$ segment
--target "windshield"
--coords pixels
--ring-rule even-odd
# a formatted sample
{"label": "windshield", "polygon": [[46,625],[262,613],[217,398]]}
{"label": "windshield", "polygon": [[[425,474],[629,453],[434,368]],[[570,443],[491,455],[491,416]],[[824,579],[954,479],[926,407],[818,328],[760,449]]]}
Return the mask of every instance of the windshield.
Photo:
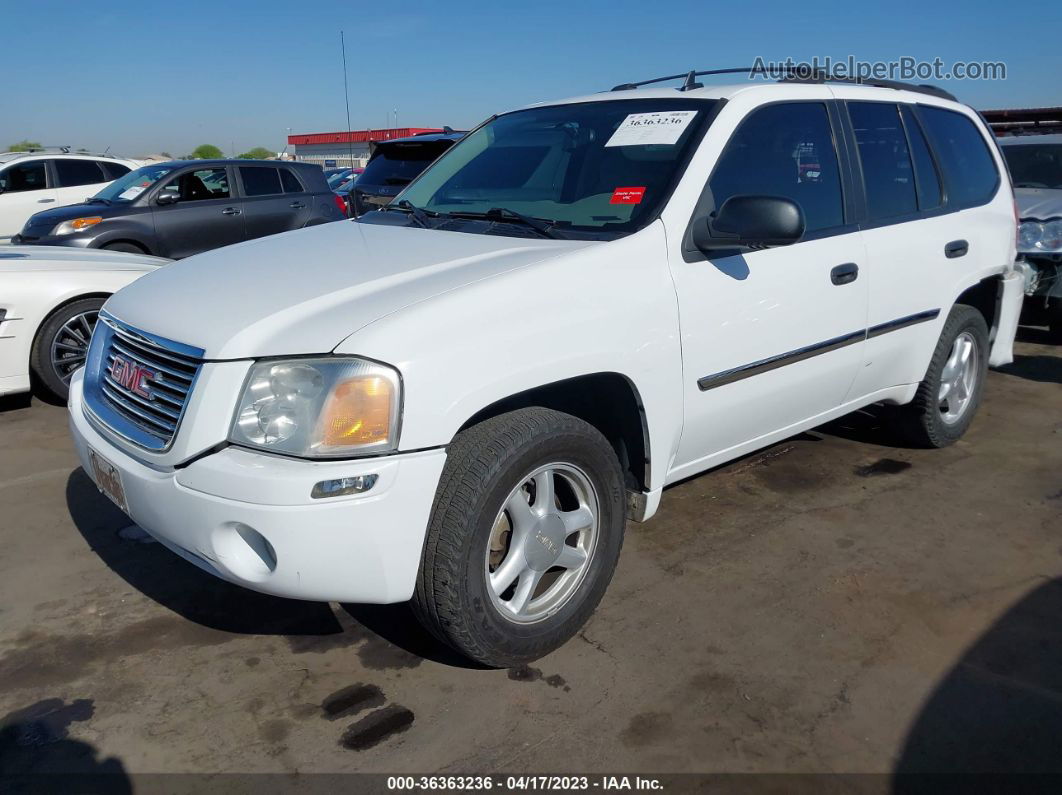
{"label": "windshield", "polygon": [[504,210],[552,223],[561,231],[568,229],[599,233],[607,237],[633,232],[653,219],[683,170],[715,103],[688,99],[647,99],[591,102],[528,109],[499,116],[468,135],[397,198],[426,211],[444,214],[483,214]]}
{"label": "windshield", "polygon": [[1015,187],[1024,188],[1039,188],[1062,189],[1062,144],[1016,144],[1002,147]]}
{"label": "windshield", "polygon": [[453,144],[449,141],[427,142],[411,142],[380,144],[358,180],[365,185],[390,186],[403,186],[408,184],[425,170],[429,164]]}
{"label": "windshield", "polygon": [[112,203],[131,202],[146,190],[175,169],[173,165],[150,165],[130,172],[122,177],[111,183],[96,194],[93,198],[105,200]]}

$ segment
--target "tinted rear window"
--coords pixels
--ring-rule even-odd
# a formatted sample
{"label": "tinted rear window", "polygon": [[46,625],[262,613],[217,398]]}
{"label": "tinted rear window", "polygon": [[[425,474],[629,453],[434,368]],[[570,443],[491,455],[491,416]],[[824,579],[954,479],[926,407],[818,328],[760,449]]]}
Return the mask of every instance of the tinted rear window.
{"label": "tinted rear window", "polygon": [[295,175],[288,170],[283,168],[279,170],[284,191],[288,193],[299,193],[305,190]]}
{"label": "tinted rear window", "polygon": [[279,194],[283,192],[277,168],[252,166],[248,167],[242,166],[239,168],[244,187],[245,195],[250,196],[257,196]]}
{"label": "tinted rear window", "polygon": [[946,190],[948,206],[952,208],[970,207],[985,203],[993,196],[998,185],[998,174],[987,144],[974,122],[965,115],[941,108],[921,106],[920,113],[942,168]]}
{"label": "tinted rear window", "polygon": [[107,182],[111,181],[110,177],[106,176],[97,162],[89,160],[69,159],[55,159],[54,162],[60,187],[69,187]]}
{"label": "tinted rear window", "polygon": [[867,197],[867,211],[870,220],[878,220],[913,214],[917,209],[914,174],[905,134],[896,105],[877,102],[849,102],[848,107],[855,134]]}
{"label": "tinted rear window", "polygon": [[365,185],[406,185],[415,178],[443,152],[451,146],[452,142],[442,142],[381,145],[370,160],[358,181]]}
{"label": "tinted rear window", "polygon": [[107,162],[101,164],[110,179],[116,179],[129,173],[130,169],[126,166],[118,163],[113,163]]}

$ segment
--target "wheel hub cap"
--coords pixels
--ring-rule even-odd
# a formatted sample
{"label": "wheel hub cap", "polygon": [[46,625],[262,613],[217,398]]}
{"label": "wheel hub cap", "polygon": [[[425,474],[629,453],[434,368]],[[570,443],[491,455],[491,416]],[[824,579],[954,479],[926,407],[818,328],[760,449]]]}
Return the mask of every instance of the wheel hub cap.
{"label": "wheel hub cap", "polygon": [[968,332],[964,332],[956,338],[942,371],[938,397],[938,407],[943,421],[948,424],[957,423],[965,414],[971,402],[975,389],[979,371],[979,354],[975,338]]}
{"label": "wheel hub cap", "polygon": [[573,465],[556,463],[540,467],[527,475],[510,493],[495,520],[485,555],[485,571],[488,592],[494,605],[504,618],[517,623],[531,623],[545,619],[559,610],[580,588],[596,547],[598,535],[598,497],[586,474]]}

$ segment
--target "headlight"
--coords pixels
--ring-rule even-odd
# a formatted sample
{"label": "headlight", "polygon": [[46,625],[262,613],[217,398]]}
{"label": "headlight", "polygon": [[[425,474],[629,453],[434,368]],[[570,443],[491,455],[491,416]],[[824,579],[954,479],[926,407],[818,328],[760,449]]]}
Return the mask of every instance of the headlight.
{"label": "headlight", "polygon": [[401,382],[396,370],[384,365],[356,358],[329,357],[325,358],[258,362],[251,368],[232,425],[230,442],[296,456],[334,458],[396,450],[401,401]]}
{"label": "headlight", "polygon": [[1020,223],[1018,238],[1018,252],[1023,253],[1062,253],[1062,219],[1055,219],[1045,222],[1027,220]]}
{"label": "headlight", "polygon": [[55,235],[61,235],[70,234],[81,231],[102,222],[102,217],[97,216],[95,217],[86,217],[74,219],[61,223],[54,228],[52,234]]}

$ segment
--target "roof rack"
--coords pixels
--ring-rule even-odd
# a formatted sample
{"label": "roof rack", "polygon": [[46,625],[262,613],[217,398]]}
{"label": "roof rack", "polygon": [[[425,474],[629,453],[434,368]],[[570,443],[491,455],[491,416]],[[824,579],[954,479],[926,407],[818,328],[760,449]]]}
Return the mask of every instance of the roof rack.
{"label": "roof rack", "polygon": [[42,146],[1,153],[9,155],[24,155],[57,154],[90,155],[96,157],[104,157],[117,159],[118,156],[109,152],[92,152],[85,150],[74,151],[71,146]]}
{"label": "roof rack", "polygon": [[[949,92],[936,86],[873,78],[832,76],[823,70],[817,70],[807,75],[808,70],[794,66],[782,77],[778,79],[779,83],[797,83],[820,84],[831,82],[862,85],[921,93],[957,102],[956,97]],[[683,85],[677,90],[686,91],[704,87],[695,79],[701,76],[731,74],[755,74],[776,75],[782,70],[751,67],[740,67],[689,72],[641,81],[616,85],[611,91],[631,90],[646,85],[680,79],[684,80]]]}

